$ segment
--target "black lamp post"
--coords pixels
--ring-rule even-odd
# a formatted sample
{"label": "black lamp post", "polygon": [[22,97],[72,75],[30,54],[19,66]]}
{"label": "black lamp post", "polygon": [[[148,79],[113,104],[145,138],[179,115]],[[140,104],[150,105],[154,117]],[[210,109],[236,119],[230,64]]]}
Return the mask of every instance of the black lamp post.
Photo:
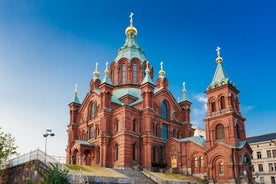
{"label": "black lamp post", "polygon": [[45,156],[44,161],[46,164],[46,158],[47,144],[47,137],[50,136],[55,136],[55,135],[52,131],[51,129],[47,129],[45,134],[42,135],[45,137]]}

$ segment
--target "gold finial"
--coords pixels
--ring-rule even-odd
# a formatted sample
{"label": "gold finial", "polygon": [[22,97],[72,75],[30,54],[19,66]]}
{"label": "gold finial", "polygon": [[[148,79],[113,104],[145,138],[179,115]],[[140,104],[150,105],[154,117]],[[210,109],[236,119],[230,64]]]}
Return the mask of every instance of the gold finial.
{"label": "gold finial", "polygon": [[159,76],[160,77],[164,77],[165,73],[165,71],[163,69],[163,62],[161,60],[160,65],[160,71],[158,72]]}
{"label": "gold finial", "polygon": [[221,63],[223,60],[220,54],[220,52],[221,48],[219,47],[216,48],[217,54],[216,62],[219,63]]}
{"label": "gold finial", "polygon": [[131,12],[129,18],[130,16],[130,26],[126,28],[125,33],[127,35],[131,32],[135,34],[136,36],[137,34],[137,30],[133,25],[133,17],[134,13]]}
{"label": "gold finial", "polygon": [[149,66],[149,62],[147,61],[146,65],[146,69],[145,72],[149,74],[150,72]]}
{"label": "gold finial", "polygon": [[105,73],[108,74],[109,73],[108,66],[108,61],[106,61],[106,66]]}
{"label": "gold finial", "polygon": [[74,92],[76,96],[78,93],[77,86],[77,82],[75,85],[75,89]]}
{"label": "gold finial", "polygon": [[98,71],[98,62],[96,62],[95,72],[94,70],[93,75],[93,76],[97,78],[98,76],[99,78],[100,73]]}
{"label": "gold finial", "polygon": [[183,88],[182,92],[185,93],[186,93],[186,84],[187,83],[183,82]]}

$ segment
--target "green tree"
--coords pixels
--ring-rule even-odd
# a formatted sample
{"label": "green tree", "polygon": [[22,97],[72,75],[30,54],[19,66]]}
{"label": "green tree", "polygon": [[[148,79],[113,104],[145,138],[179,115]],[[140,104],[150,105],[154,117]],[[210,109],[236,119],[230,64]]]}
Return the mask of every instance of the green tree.
{"label": "green tree", "polygon": [[16,151],[17,147],[16,145],[15,147],[15,137],[14,137],[9,133],[5,133],[3,132],[1,126],[0,128],[0,166],[11,156],[17,153]]}
{"label": "green tree", "polygon": [[65,169],[66,170],[61,170],[57,164],[50,163],[51,167],[46,167],[46,170],[42,172],[40,171],[38,171],[38,172],[43,179],[43,180],[42,184],[68,184],[68,173],[69,171]]}

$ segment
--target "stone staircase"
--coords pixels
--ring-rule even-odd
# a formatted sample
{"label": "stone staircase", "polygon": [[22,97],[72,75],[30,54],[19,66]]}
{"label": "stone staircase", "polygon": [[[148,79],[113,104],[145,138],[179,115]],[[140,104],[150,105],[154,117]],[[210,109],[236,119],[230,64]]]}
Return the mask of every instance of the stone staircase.
{"label": "stone staircase", "polygon": [[127,168],[123,169],[113,169],[116,171],[122,174],[123,174],[131,179],[131,184],[156,184],[155,182],[146,176],[141,172],[137,170],[135,170],[131,168]]}

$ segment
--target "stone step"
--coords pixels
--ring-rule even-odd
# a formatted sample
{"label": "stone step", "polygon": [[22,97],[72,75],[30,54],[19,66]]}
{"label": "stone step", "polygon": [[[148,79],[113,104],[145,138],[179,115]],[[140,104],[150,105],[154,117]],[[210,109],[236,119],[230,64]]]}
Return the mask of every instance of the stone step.
{"label": "stone step", "polygon": [[116,171],[122,174],[123,174],[131,179],[131,183],[134,184],[156,184],[155,182],[146,176],[141,172],[133,169],[131,168],[128,168],[124,169],[113,169]]}

